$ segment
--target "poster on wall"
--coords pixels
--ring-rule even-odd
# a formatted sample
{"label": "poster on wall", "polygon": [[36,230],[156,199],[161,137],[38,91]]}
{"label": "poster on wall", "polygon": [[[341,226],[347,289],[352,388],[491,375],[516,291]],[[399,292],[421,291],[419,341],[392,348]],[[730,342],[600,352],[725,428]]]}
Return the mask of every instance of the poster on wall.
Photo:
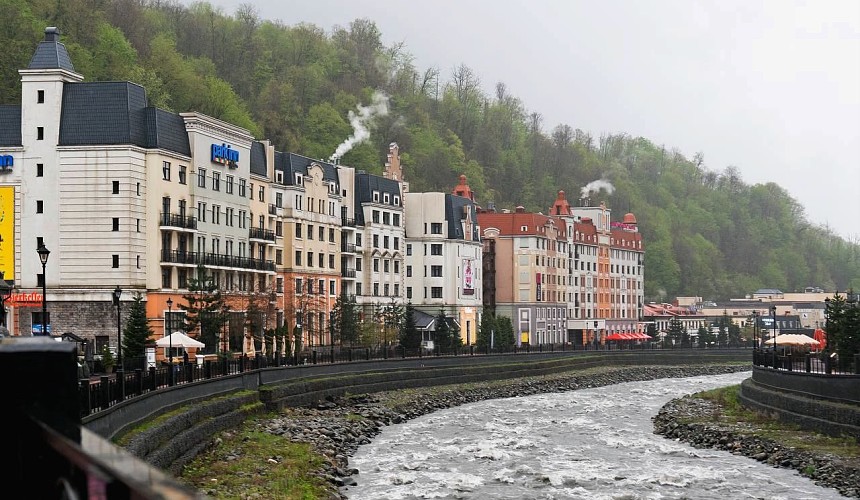
{"label": "poster on wall", "polygon": [[474,287],[474,272],[473,263],[472,259],[463,259],[463,295],[474,295],[475,292]]}
{"label": "poster on wall", "polygon": [[14,235],[15,227],[15,215],[14,211],[15,195],[15,190],[14,186],[0,186],[0,272],[4,272],[4,280],[15,280],[15,261],[14,263],[15,249]]}

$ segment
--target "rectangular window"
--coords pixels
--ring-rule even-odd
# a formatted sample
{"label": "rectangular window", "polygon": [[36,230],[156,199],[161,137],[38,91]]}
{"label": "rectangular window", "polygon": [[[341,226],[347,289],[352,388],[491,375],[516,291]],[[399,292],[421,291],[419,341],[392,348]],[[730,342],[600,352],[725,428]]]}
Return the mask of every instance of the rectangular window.
{"label": "rectangular window", "polygon": [[379,223],[380,221],[380,214],[378,210],[373,210],[372,213],[372,222],[375,223]]}
{"label": "rectangular window", "polygon": [[406,268],[406,276],[408,277],[412,277],[412,267],[411,265],[407,265]]}
{"label": "rectangular window", "polygon": [[332,254],[330,254],[329,257],[329,268],[334,269],[335,267],[335,256]]}
{"label": "rectangular window", "polygon": [[383,262],[383,269],[386,273],[390,272],[390,261],[387,259],[386,258]]}
{"label": "rectangular window", "polygon": [[295,253],[295,265],[297,266],[301,266],[302,264],[302,251],[300,250],[296,250]]}
{"label": "rectangular window", "polygon": [[389,236],[385,235],[383,238],[383,248],[388,249],[389,247]]}
{"label": "rectangular window", "polygon": [[431,298],[436,298],[441,299],[443,296],[443,288],[441,287],[432,287],[431,290]]}
{"label": "rectangular window", "polygon": [[407,287],[406,290],[406,298],[408,299],[412,299],[412,287]]}
{"label": "rectangular window", "polygon": [[335,230],[332,228],[330,228],[329,231],[329,242],[335,243]]}
{"label": "rectangular window", "polygon": [[37,103],[44,103],[45,101],[45,91],[40,89],[41,90],[37,90]]}
{"label": "rectangular window", "polygon": [[295,293],[300,295],[303,291],[303,287],[302,278],[296,278],[295,281]]}
{"label": "rectangular window", "polygon": [[37,200],[36,205],[36,213],[38,214],[42,214],[43,212],[43,200]]}
{"label": "rectangular window", "polygon": [[163,165],[163,171],[162,169],[163,176],[163,180],[170,181],[171,179],[171,163],[164,160]]}
{"label": "rectangular window", "polygon": [[379,246],[379,235],[373,235],[373,246],[374,248],[378,248]]}
{"label": "rectangular window", "polygon": [[206,169],[202,168],[198,168],[198,187],[205,188],[206,186]]}
{"label": "rectangular window", "polygon": [[313,252],[307,252],[307,266],[309,267],[313,267]]}
{"label": "rectangular window", "polygon": [[379,259],[373,259],[373,271],[375,272],[379,272]]}
{"label": "rectangular window", "polygon": [[172,268],[168,267],[162,269],[162,288],[168,289],[172,289]]}
{"label": "rectangular window", "polygon": [[400,225],[400,214],[395,213],[394,215],[393,213],[393,224],[391,225],[399,227]]}
{"label": "rectangular window", "polygon": [[265,186],[261,186],[263,185],[259,186],[258,199],[258,201],[262,202],[265,201]]}
{"label": "rectangular window", "polygon": [[37,127],[37,140],[44,140],[44,127]]}
{"label": "rectangular window", "polygon": [[357,283],[356,284],[356,295],[361,296],[362,294],[363,289],[362,288],[362,284],[363,283],[359,282]]}
{"label": "rectangular window", "polygon": [[400,285],[398,284],[394,284],[394,294],[395,296],[399,296],[400,294]]}
{"label": "rectangular window", "polygon": [[400,261],[395,260],[394,263],[394,272],[395,274],[399,274],[400,272]]}
{"label": "rectangular window", "polygon": [[406,254],[407,256],[411,256],[412,254],[412,244],[407,244],[406,247]]}
{"label": "rectangular window", "polygon": [[442,224],[440,223],[431,223],[431,234],[442,234]]}
{"label": "rectangular window", "polygon": [[389,294],[389,289],[390,285],[386,283],[385,285],[384,283],[384,296],[388,296]]}
{"label": "rectangular window", "polygon": [[323,226],[319,226],[318,231],[318,236],[319,241],[325,241],[325,229]]}
{"label": "rectangular window", "polygon": [[179,166],[178,178],[178,182],[183,185],[187,183],[187,166],[183,165]]}
{"label": "rectangular window", "polygon": [[112,181],[112,194],[119,194],[119,190],[120,186],[119,185],[119,181]]}
{"label": "rectangular window", "polygon": [[238,182],[238,194],[241,198],[246,196],[246,179],[242,179],[240,178]]}
{"label": "rectangular window", "polygon": [[276,265],[282,265],[283,255],[283,250],[279,249],[276,252],[275,257],[275,261]]}
{"label": "rectangular window", "polygon": [[296,222],[295,227],[296,238],[302,238],[302,230],[303,224],[301,223],[297,223]]}
{"label": "rectangular window", "polygon": [[379,296],[379,284],[378,282],[374,282],[373,285],[373,296]]}
{"label": "rectangular window", "polygon": [[115,254],[113,255],[112,256],[112,267],[115,268],[119,268],[119,255]]}
{"label": "rectangular window", "polygon": [[442,254],[442,245],[440,244],[432,244],[431,247],[431,255],[437,256],[441,256]]}
{"label": "rectangular window", "polygon": [[281,221],[276,221],[275,229],[275,233],[276,237],[282,237],[283,235],[283,222]]}
{"label": "rectangular window", "polygon": [[316,267],[323,268],[325,267],[325,257],[323,253],[318,253],[318,266]]}
{"label": "rectangular window", "polygon": [[442,266],[440,265],[435,265],[431,266],[431,277],[442,277]]}
{"label": "rectangular window", "polygon": [[183,269],[179,269],[178,272],[178,287],[181,289],[187,289],[187,278],[188,274],[187,270]]}
{"label": "rectangular window", "polygon": [[119,231],[119,227],[120,219],[116,217],[112,219],[112,231],[117,232],[115,231]]}
{"label": "rectangular window", "polygon": [[393,247],[395,250],[399,250],[399,237],[394,237],[393,242]]}
{"label": "rectangular window", "polygon": [[283,207],[283,194],[279,192],[277,193],[276,194],[275,205],[278,209]]}
{"label": "rectangular window", "polygon": [[356,271],[362,271],[362,267],[363,261],[361,258],[356,258]]}
{"label": "rectangular window", "polygon": [[233,194],[233,190],[234,178],[232,175],[226,175],[225,180],[225,192],[228,194]]}
{"label": "rectangular window", "polygon": [[314,238],[314,226],[309,224],[307,230],[307,239],[309,240],[313,240]]}
{"label": "rectangular window", "polygon": [[38,163],[37,166],[37,171],[36,176],[39,177],[43,177],[44,175],[44,164],[40,163]]}
{"label": "rectangular window", "polygon": [[220,172],[215,171],[214,173],[213,171],[212,184],[212,189],[215,191],[220,191]]}
{"label": "rectangular window", "polygon": [[334,280],[330,280],[329,283],[329,294],[333,296],[334,295],[336,295],[336,283]]}
{"label": "rectangular window", "polygon": [[388,212],[383,212],[383,224],[390,225],[390,213]]}

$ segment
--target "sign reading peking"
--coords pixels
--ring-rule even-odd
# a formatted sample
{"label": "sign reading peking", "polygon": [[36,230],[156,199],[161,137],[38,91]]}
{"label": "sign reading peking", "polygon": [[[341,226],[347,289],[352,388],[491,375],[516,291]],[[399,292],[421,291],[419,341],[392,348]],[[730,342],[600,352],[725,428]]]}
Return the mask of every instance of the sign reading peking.
{"label": "sign reading peking", "polygon": [[224,164],[231,167],[236,168],[239,160],[239,151],[232,149],[230,145],[222,143],[221,145],[215,144],[211,144],[211,160],[212,162]]}

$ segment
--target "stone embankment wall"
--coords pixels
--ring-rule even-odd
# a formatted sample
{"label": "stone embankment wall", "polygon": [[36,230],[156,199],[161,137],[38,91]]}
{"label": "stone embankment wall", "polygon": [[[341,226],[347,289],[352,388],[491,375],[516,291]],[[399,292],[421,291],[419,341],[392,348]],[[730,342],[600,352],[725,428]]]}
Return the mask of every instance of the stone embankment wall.
{"label": "stone embankment wall", "polygon": [[656,433],[672,439],[676,439],[700,448],[709,448],[728,451],[734,454],[743,455],[776,467],[790,468],[798,471],[822,486],[836,489],[843,495],[850,497],[860,497],[860,469],[857,465],[857,461],[850,463],[826,454],[817,454],[798,450],[758,436],[726,423],[687,423],[690,419],[699,420],[716,412],[715,403],[707,400],[689,397],[685,397],[672,401],[663,407],[653,420]]}

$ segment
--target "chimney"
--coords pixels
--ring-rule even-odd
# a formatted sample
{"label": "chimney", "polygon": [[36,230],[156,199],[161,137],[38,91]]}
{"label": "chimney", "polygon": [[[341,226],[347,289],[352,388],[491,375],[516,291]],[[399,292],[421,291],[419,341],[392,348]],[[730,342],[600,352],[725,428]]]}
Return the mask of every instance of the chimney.
{"label": "chimney", "polygon": [[519,205],[515,207],[515,213],[519,213],[520,214],[525,213],[525,210],[523,206]]}
{"label": "chimney", "polygon": [[389,144],[389,151],[386,162],[384,166],[383,175],[384,178],[391,179],[397,181],[403,181],[403,176],[402,167],[400,162],[399,147],[395,141]]}

